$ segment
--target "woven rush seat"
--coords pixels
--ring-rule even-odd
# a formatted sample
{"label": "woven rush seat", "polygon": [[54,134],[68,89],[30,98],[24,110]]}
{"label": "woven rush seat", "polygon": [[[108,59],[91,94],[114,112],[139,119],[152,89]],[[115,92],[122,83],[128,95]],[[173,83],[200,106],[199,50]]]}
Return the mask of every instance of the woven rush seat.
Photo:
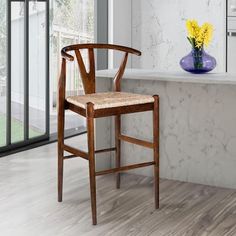
{"label": "woven rush seat", "polygon": [[67,97],[66,100],[69,103],[73,104],[82,108],[86,109],[86,105],[90,102],[94,104],[94,109],[100,109],[118,107],[133,105],[150,103],[154,102],[154,100],[153,96],[149,95],[143,95],[131,93],[121,92],[106,92],[104,93],[95,93],[83,95],[73,96]]}

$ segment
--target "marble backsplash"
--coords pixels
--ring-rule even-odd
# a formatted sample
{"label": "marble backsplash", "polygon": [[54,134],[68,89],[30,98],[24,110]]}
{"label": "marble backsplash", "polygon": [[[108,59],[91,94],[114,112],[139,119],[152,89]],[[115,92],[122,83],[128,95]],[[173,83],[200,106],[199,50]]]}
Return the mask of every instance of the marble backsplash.
{"label": "marble backsplash", "polygon": [[142,0],[132,0],[132,47],[136,48],[142,51],[142,57],[139,58],[135,57],[132,60],[132,65],[134,68],[157,69],[161,71],[177,71],[181,70],[179,64],[180,59],[188,53],[192,50],[186,38],[185,19],[197,19],[199,23],[210,22],[214,25],[214,37],[213,41],[207,50],[212,55],[217,59],[217,66],[215,70],[217,72],[225,72],[226,41],[226,25],[225,21],[226,15],[226,0]]}
{"label": "marble backsplash", "polygon": [[[177,180],[223,187],[236,188],[236,113],[234,110],[236,94],[236,87],[227,85],[183,83],[176,82],[129,80],[123,80],[123,91],[133,92],[143,94],[160,94],[160,172],[162,178],[173,179]],[[152,116],[151,112],[146,112],[122,116],[122,133],[137,138],[152,141]],[[153,156],[152,151],[138,146],[125,143],[122,143],[122,165],[132,164],[152,160]],[[149,167],[135,170],[134,173],[140,174],[148,176],[153,176],[153,168]]]}

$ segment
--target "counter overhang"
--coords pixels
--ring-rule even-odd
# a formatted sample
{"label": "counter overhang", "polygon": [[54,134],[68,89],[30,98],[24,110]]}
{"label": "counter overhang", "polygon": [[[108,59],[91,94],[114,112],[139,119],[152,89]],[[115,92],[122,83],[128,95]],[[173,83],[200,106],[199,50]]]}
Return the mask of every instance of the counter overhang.
{"label": "counter overhang", "polygon": [[[136,69],[127,69],[124,74],[123,79],[127,79],[157,81],[175,82],[188,83],[194,83],[213,84],[232,85],[236,85],[236,74],[222,73],[216,73],[198,74],[194,74],[183,72],[162,72],[154,70]],[[112,78],[116,75],[117,69],[109,69],[107,70],[101,70],[97,71],[96,76],[99,77],[108,78]]]}

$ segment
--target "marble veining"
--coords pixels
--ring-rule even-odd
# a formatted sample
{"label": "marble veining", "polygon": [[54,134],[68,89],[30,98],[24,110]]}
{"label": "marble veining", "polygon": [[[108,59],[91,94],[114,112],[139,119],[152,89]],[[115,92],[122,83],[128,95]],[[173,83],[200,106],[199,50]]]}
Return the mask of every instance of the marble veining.
{"label": "marble veining", "polygon": [[226,0],[200,0],[196,1],[192,0],[164,0],[132,0],[132,46],[142,51],[142,57],[133,57],[132,62],[132,66],[135,68],[156,69],[166,71],[180,71],[179,60],[192,50],[186,38],[185,19],[197,19],[201,24],[207,21],[212,23],[214,26],[214,39],[210,46],[205,50],[216,58],[218,64],[215,70],[217,72],[225,72],[225,58],[226,46],[225,39],[226,25],[225,20],[226,4]]}
{"label": "marble veining", "polygon": [[[160,97],[160,167],[161,177],[171,179],[223,187],[236,188],[236,113],[235,109],[236,97],[236,87],[231,85],[221,84],[187,83],[183,82],[165,81],[138,79],[131,79],[125,78],[122,82],[122,91],[151,95],[158,94]],[[138,138],[152,141],[152,112],[122,115],[122,133],[128,135]],[[153,156],[151,150],[134,145],[122,142],[122,165],[152,160]],[[104,134],[102,130],[106,129],[106,141],[107,145],[114,145],[114,122],[102,122],[97,127],[97,141],[101,140],[100,136]],[[153,175],[153,168],[144,168],[132,171],[135,173],[149,176]],[[97,81],[102,84],[106,81],[112,80],[108,78],[99,78]],[[114,161],[110,162],[114,165]]]}
{"label": "marble veining", "polygon": [[[123,90],[144,94],[160,94],[160,148],[161,176],[165,178],[173,179],[217,186],[236,188],[236,111],[234,110],[236,99],[236,88],[225,85],[197,84],[193,84],[158,81],[145,81],[123,80]],[[123,117],[123,124],[122,129],[123,133],[139,138],[143,138],[152,141],[152,117],[150,112],[148,113],[127,115]],[[136,146],[127,144],[123,144],[122,157],[123,164],[133,163],[137,161],[144,161],[152,158],[152,152]],[[147,168],[140,170],[136,170],[136,173],[152,176],[153,172],[152,168]]]}

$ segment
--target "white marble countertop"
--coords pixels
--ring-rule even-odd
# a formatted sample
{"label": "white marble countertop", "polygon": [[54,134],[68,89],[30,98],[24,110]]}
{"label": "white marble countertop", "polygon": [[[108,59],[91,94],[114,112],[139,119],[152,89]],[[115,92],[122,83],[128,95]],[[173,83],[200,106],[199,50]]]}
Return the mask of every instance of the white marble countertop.
{"label": "white marble countertop", "polygon": [[[125,79],[147,80],[165,81],[174,82],[194,83],[215,84],[225,84],[236,85],[236,74],[222,73],[216,73],[198,74],[198,75],[185,72],[162,72],[154,70],[136,69],[126,69],[125,73],[123,77]],[[114,77],[117,71],[117,69],[110,69],[106,70],[101,70],[96,72],[96,77],[112,78]]]}

